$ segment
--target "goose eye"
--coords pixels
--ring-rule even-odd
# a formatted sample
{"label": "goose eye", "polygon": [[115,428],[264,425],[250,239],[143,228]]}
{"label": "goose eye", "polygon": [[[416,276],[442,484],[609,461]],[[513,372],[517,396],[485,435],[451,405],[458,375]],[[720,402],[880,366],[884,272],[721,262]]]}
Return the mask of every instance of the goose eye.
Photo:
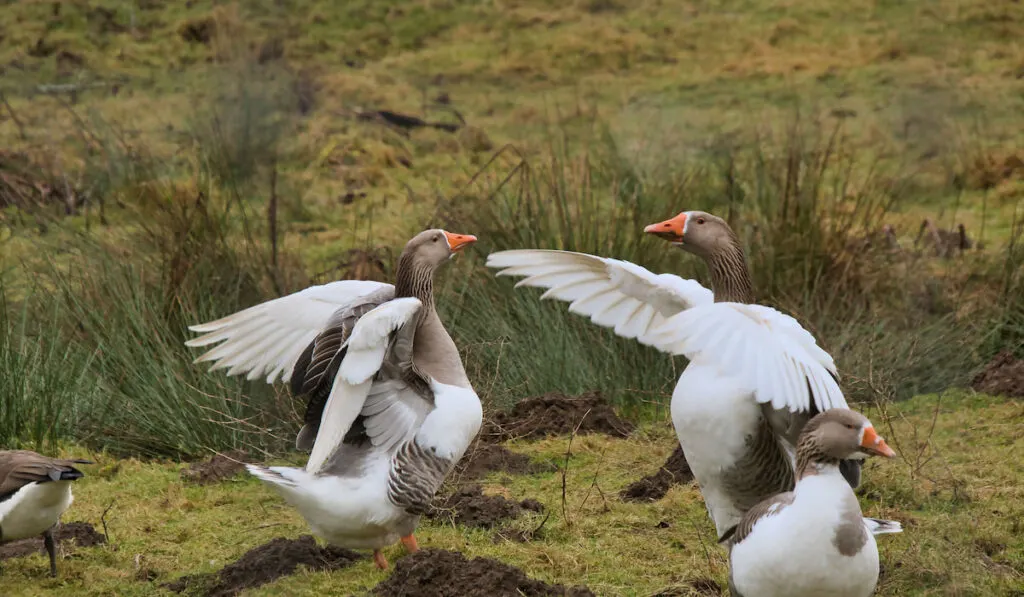
{"label": "goose eye", "polygon": [[432,240],[432,242],[437,242],[439,239],[439,237],[433,237]]}
{"label": "goose eye", "polygon": [[700,217],[696,219],[697,224],[703,224],[705,223],[705,219],[702,217]]}

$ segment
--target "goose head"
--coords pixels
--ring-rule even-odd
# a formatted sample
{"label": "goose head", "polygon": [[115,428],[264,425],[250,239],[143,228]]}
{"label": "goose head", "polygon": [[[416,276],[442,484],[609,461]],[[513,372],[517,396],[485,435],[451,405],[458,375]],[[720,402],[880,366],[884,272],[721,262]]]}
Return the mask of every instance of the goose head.
{"label": "goose head", "polygon": [[896,454],[877,433],[869,420],[858,412],[844,408],[833,408],[817,415],[806,424],[798,443],[798,452],[808,453],[812,460],[833,460],[864,459],[871,456],[894,457]]}
{"label": "goose head", "polygon": [[430,229],[419,233],[408,242],[403,251],[403,257],[408,259],[415,269],[422,269],[433,270],[454,256],[460,251],[477,240],[474,235],[456,234],[440,229]]}
{"label": "goose head", "polygon": [[729,225],[723,219],[703,211],[685,211],[670,219],[646,226],[643,232],[660,237],[689,252],[705,258],[723,251],[735,249],[738,244],[736,237]]}

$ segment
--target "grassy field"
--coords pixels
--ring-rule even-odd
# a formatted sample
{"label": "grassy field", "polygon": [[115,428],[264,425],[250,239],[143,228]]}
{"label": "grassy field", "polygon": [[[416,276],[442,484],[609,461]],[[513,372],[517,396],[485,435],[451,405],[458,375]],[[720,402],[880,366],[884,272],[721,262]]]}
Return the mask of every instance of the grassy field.
{"label": "grassy field", "polygon": [[[243,450],[250,459],[302,461],[290,448],[303,406],[285,390],[209,373],[191,364],[187,326],[317,283],[344,278],[391,280],[398,250],[414,232],[436,225],[481,239],[438,275],[439,308],[488,413],[542,393],[600,391],[641,429],[627,440],[588,436],[574,439],[563,513],[561,473],[488,477],[486,491],[542,501],[551,516],[534,542],[491,541],[494,533],[427,523],[421,544],[499,558],[542,580],[586,584],[601,595],[687,594],[701,578],[724,584],[726,565],[695,487],[682,485],[654,505],[627,504],[614,496],[642,470],[655,470],[674,445],[666,415],[668,397],[685,361],[624,341],[482,267],[489,251],[529,247],[575,249],[630,260],[653,270],[707,280],[703,265],[640,231],[685,209],[705,209],[728,218],[747,250],[758,301],[791,312],[837,360],[846,395],[894,438],[902,459],[870,465],[861,499],[866,513],[903,520],[906,533],[882,539],[884,595],[1021,595],[1020,401],[972,394],[972,378],[998,354],[1024,359],[1024,4],[1013,0],[745,2],[739,1],[506,0],[484,3],[455,0],[31,1],[0,3],[0,446],[89,453],[96,459],[67,518],[97,523],[105,508],[112,545],[81,550],[61,563],[62,579],[45,579],[41,557],[4,561],[0,594],[152,594],[181,574],[215,570],[270,538],[305,533],[300,519],[254,479],[239,477],[207,488],[182,484],[177,469],[214,451]],[[360,593],[385,577],[364,561],[349,569],[289,577],[252,594]],[[564,462],[568,437],[509,445],[541,461]],[[513,526],[533,530],[544,516],[528,514]],[[926,217],[936,228],[920,235]]]}
{"label": "grassy field", "polygon": [[[924,395],[884,410],[865,410],[900,456],[897,460],[868,464],[860,499],[866,515],[902,520],[905,533],[879,539],[884,572],[878,595],[1018,595],[1024,576],[1024,540],[1020,531],[1024,440],[1021,402],[953,391],[942,395]],[[650,504],[625,503],[617,497],[620,489],[661,462],[675,442],[666,420],[640,427],[628,440],[592,434],[574,437],[568,462],[564,506],[560,471],[527,476],[491,474],[482,482],[486,493],[517,499],[534,498],[544,504],[550,517],[532,541],[521,543],[494,538],[497,530],[471,529],[431,520],[417,532],[421,546],[462,551],[467,557],[488,556],[518,566],[530,576],[567,585],[584,584],[600,595],[651,595],[672,589],[671,595],[709,594],[707,579],[724,586],[728,569],[724,551],[714,543],[714,531],[694,483],[674,487],[664,499]],[[179,463],[120,460],[97,453],[89,476],[76,487],[77,500],[66,519],[94,522],[98,529],[105,509],[111,545],[80,549],[60,563],[61,579],[41,578],[46,566],[43,555],[4,562],[4,594],[13,597],[71,593],[84,595],[173,595],[159,586],[186,573],[216,571],[250,549],[275,537],[295,537],[309,532],[300,517],[263,484],[246,475],[201,488],[182,482]],[[342,570],[320,573],[301,572],[244,594],[249,595],[364,595],[387,576],[367,559]],[[538,441],[514,441],[508,447],[539,462],[564,463],[569,437],[559,437]],[[508,524],[514,529],[531,530],[539,526],[545,515],[528,513]],[[405,555],[399,546],[386,551],[393,564]]]}

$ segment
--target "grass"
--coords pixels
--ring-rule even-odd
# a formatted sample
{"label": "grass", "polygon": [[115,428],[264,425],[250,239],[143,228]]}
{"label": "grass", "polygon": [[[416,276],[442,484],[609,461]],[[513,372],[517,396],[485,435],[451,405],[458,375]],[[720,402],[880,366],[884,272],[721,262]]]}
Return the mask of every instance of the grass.
{"label": "grass", "polygon": [[[941,1],[920,6],[889,2],[726,3],[515,0],[482,4],[453,0],[188,2],[97,0],[86,3],[19,2],[0,10],[0,287],[4,331],[0,341],[0,445],[52,450],[75,445],[101,457],[74,507],[90,520],[118,496],[111,532],[119,548],[92,551],[63,580],[27,583],[37,560],[11,563],[5,572],[30,591],[69,587],[98,594],[150,594],[155,585],[131,580],[137,552],[164,578],[216,567],[269,537],[302,531],[301,521],[254,480],[236,480],[207,490],[181,486],[174,462],[239,447],[260,459],[286,456],[299,415],[286,390],[204,372],[184,345],[188,326],[323,281],[344,278],[392,279],[396,254],[411,235],[429,225],[477,235],[481,241],[438,276],[441,314],[459,346],[474,386],[490,410],[536,393],[600,389],[645,430],[627,443],[586,437],[574,445],[571,505],[581,503],[598,471],[606,496],[662,457],[673,444],[664,418],[670,389],[685,362],[620,339],[482,267],[484,254],[501,249],[544,247],[591,252],[706,281],[702,265],[639,231],[684,209],[706,209],[729,219],[747,250],[759,301],[795,315],[836,359],[849,401],[869,410],[883,404],[908,450],[901,463],[873,467],[863,505],[906,515],[922,526],[882,545],[889,562],[884,594],[1006,594],[1021,575],[1021,549],[1015,524],[1022,502],[995,442],[1018,448],[1019,436],[1003,422],[1020,416],[1017,403],[975,399],[961,390],[984,363],[1004,350],[1024,357],[1024,169],[1020,115],[1024,113],[1024,10],[1017,1]],[[663,503],[639,507],[589,498],[569,524],[556,511],[540,543],[490,543],[490,535],[428,525],[424,536],[436,545],[499,557],[549,581],[582,578],[601,594],[646,594],[700,577],[724,580],[722,553],[700,543],[710,527],[695,489],[676,489]],[[354,570],[289,578],[261,593],[366,589],[382,577],[364,563]],[[975,249],[944,259],[914,241],[924,217],[946,230],[963,222]],[[488,488],[558,504],[556,478],[490,479]],[[382,108],[462,127],[403,129],[366,116]],[[540,458],[560,458],[566,438],[515,446]],[[280,518],[281,527],[246,528],[254,509]],[[962,450],[956,424],[967,424],[983,449]],[[921,443],[940,392],[944,392],[931,443]],[[882,227],[891,226],[902,250],[887,251]]]}
{"label": "grass", "polygon": [[[898,460],[868,464],[860,500],[866,515],[900,519],[906,532],[879,540],[884,572],[878,595],[1013,595],[1024,576],[1024,543],[1019,532],[1022,464],[1011,455],[1022,450],[1021,402],[962,392],[948,392],[941,395],[923,395],[884,410],[865,410],[900,455]],[[540,500],[551,514],[537,540],[525,543],[492,540],[493,532],[426,522],[418,533],[421,545],[461,551],[469,557],[488,556],[523,568],[531,576],[550,582],[587,585],[599,595],[650,595],[675,586],[684,595],[693,582],[708,578],[724,586],[728,567],[723,549],[713,543],[714,531],[695,485],[675,486],[663,500],[652,504],[621,503],[617,491],[662,461],[675,443],[666,419],[642,426],[629,440],[584,435],[573,439],[563,516],[560,472],[517,477],[494,473],[483,482],[487,493]],[[59,591],[85,595],[161,595],[159,585],[182,574],[217,570],[249,549],[278,536],[292,537],[309,532],[297,514],[254,478],[244,476],[203,488],[185,485],[178,476],[179,463],[121,460],[96,452],[97,463],[76,489],[77,500],[65,519],[90,521],[99,527],[101,514],[113,503],[107,518],[112,545],[81,550],[61,563],[59,580],[42,579],[45,566],[43,555],[5,562],[5,595],[28,597]],[[387,575],[365,560],[350,568],[331,573],[300,573],[244,594],[253,595],[364,594]],[[513,442],[508,447],[540,461],[563,462],[568,437]],[[511,524],[524,530],[537,528],[544,515],[529,514]],[[158,574],[155,583],[135,579],[136,563]],[[386,551],[393,562],[402,557],[400,546]]]}

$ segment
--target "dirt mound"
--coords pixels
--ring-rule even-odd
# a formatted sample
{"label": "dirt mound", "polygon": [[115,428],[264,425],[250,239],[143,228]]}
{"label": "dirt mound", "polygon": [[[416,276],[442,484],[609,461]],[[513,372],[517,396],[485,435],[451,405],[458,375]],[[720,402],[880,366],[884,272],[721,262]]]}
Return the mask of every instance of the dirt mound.
{"label": "dirt mound", "polygon": [[[54,532],[55,543],[67,550],[66,542],[73,541],[76,547],[90,547],[106,543],[106,537],[97,531],[91,524],[84,522],[71,522],[58,525]],[[41,536],[11,542],[0,546],[0,560],[26,556],[38,553],[46,553],[44,542]]]}
{"label": "dirt mound", "polygon": [[683,585],[669,587],[651,596],[654,597],[686,597],[694,594],[694,592],[701,595],[723,595],[722,587],[714,580],[709,578],[698,578],[693,580],[688,581]]}
{"label": "dirt mound", "polygon": [[485,440],[496,442],[517,438],[538,438],[553,435],[569,435],[579,426],[577,434],[602,433],[615,437],[627,437],[633,430],[634,426],[617,415],[600,392],[594,391],[573,398],[557,392],[524,399],[517,403],[511,411],[497,413],[488,420],[480,434]]}
{"label": "dirt mound", "polygon": [[664,497],[673,485],[686,483],[694,478],[680,446],[677,445],[675,449],[668,459],[655,474],[647,476],[629,485],[620,492],[620,496],[624,501],[639,502],[650,502],[658,500]]}
{"label": "dirt mound", "polygon": [[478,479],[491,472],[503,472],[515,475],[527,475],[557,470],[557,466],[550,464],[533,463],[528,456],[513,452],[498,444],[489,444],[477,441],[467,451],[463,459],[459,461],[454,477],[464,480]]}
{"label": "dirt mound", "polygon": [[241,461],[246,454],[238,449],[224,454],[216,454],[209,460],[190,464],[188,468],[181,471],[181,479],[192,484],[205,485],[215,483],[232,477],[245,470],[245,465]]}
{"label": "dirt mound", "polygon": [[397,561],[393,573],[373,589],[373,594],[388,597],[478,597],[586,597],[595,595],[591,590],[581,586],[567,588],[561,585],[552,585],[530,578],[521,570],[493,559],[480,557],[469,560],[460,553],[431,548],[421,550]]}
{"label": "dirt mound", "polygon": [[972,381],[971,386],[974,390],[988,394],[1012,397],[1024,397],[1024,359],[1017,359],[1010,351],[999,353]]}
{"label": "dirt mound", "polygon": [[200,594],[206,597],[231,597],[240,593],[244,590],[263,585],[285,576],[294,574],[300,564],[313,571],[324,571],[341,569],[364,557],[350,550],[330,546],[320,547],[311,535],[305,535],[293,540],[280,537],[247,552],[235,562],[226,566],[216,573],[185,576],[163,586],[174,592],[180,593],[188,590],[190,594]]}
{"label": "dirt mound", "polygon": [[501,522],[519,517],[524,510],[542,512],[545,508],[537,501],[530,498],[517,503],[500,496],[491,496],[483,494],[481,485],[469,485],[461,488],[434,505],[428,514],[429,518],[450,520],[459,525],[489,529]]}

